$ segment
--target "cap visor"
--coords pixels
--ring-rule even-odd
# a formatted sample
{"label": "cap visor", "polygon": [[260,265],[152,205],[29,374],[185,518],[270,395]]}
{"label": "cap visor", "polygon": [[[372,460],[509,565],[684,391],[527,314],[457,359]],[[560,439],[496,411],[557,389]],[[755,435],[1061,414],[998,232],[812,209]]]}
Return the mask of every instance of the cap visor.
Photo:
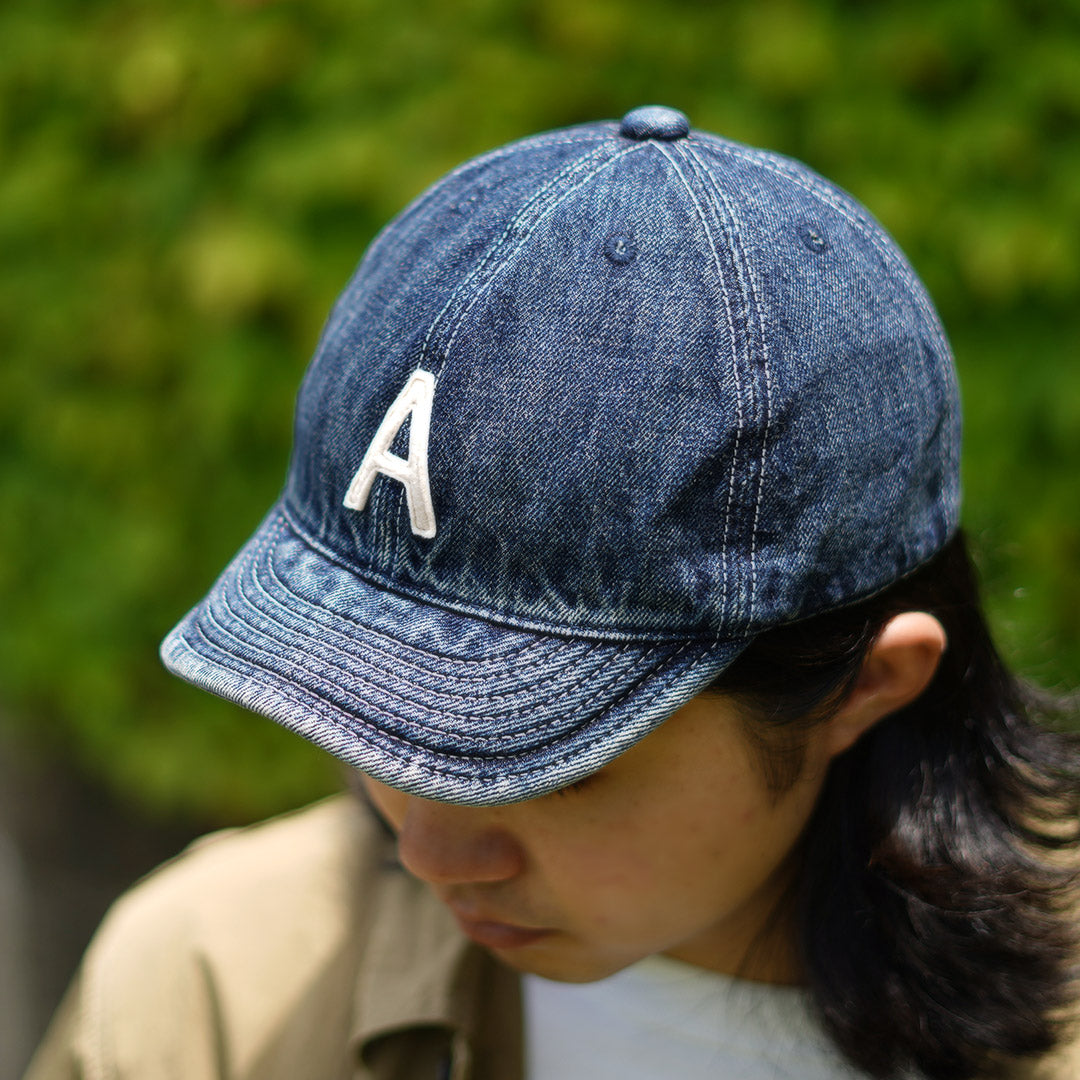
{"label": "cap visor", "polygon": [[379,588],[310,545],[277,507],[202,600],[169,635],[161,647],[165,665],[184,680],[267,716],[385,784],[427,798],[472,805],[508,803],[542,795],[594,772],[648,733],[709,682],[738,655],[746,642],[719,643],[703,639],[655,642],[611,642],[518,629]]}

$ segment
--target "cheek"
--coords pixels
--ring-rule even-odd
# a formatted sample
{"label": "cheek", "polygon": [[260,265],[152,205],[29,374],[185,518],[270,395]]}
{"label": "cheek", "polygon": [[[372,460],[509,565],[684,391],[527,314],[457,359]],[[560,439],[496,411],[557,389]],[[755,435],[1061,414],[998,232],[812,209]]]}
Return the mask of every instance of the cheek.
{"label": "cheek", "polygon": [[668,799],[658,798],[645,807],[630,804],[607,807],[603,814],[582,813],[574,828],[536,837],[536,870],[560,896],[578,907],[594,909],[605,922],[615,921],[637,907],[668,903],[674,895],[699,877],[703,862],[723,861],[728,855],[729,837],[739,829],[718,825],[718,809],[711,800],[683,800],[673,806]]}
{"label": "cheek", "polygon": [[367,798],[378,814],[392,829],[395,833],[399,830],[404,816],[408,796],[365,775],[361,773],[361,784]]}
{"label": "cheek", "polygon": [[595,831],[579,833],[566,855],[573,866],[565,878],[570,887],[585,881],[599,898],[597,908],[608,905],[607,923],[636,911],[645,918],[666,917],[668,912],[698,912],[705,914],[739,904],[757,890],[783,862],[800,833],[805,816],[802,805],[774,804],[757,783],[751,783],[742,772],[734,769],[715,777],[715,782],[696,790],[683,788],[676,798],[656,799],[649,813],[624,816],[621,824],[609,823]]}
{"label": "cheek", "polygon": [[658,859],[662,846],[660,832],[641,814],[629,812],[622,806],[603,806],[600,812],[587,800],[568,796],[565,807],[559,806],[560,820],[555,828],[539,828],[531,831],[532,868],[536,879],[558,896],[561,902],[584,910],[591,907],[599,911],[618,908],[619,904],[658,875]]}

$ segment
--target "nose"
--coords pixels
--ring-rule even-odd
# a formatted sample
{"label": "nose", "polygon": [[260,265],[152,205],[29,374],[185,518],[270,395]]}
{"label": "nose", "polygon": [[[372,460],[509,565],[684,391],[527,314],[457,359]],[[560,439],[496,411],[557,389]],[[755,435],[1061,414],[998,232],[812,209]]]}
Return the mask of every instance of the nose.
{"label": "nose", "polygon": [[442,887],[507,881],[520,873],[525,865],[524,852],[519,842],[500,820],[496,809],[456,806],[407,795],[395,821],[400,862],[414,875],[429,884]]}

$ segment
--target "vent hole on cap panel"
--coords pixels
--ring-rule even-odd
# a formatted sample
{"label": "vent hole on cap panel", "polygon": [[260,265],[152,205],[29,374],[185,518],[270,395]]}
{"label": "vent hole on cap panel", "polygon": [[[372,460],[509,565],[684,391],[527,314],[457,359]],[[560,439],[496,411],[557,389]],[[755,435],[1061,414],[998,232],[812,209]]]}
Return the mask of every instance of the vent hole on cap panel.
{"label": "vent hole on cap panel", "polygon": [[629,263],[636,257],[637,248],[632,238],[626,234],[619,233],[609,236],[605,241],[603,247],[604,253],[608,260],[617,265],[624,265]]}
{"label": "vent hole on cap panel", "polygon": [[830,246],[822,228],[814,223],[801,223],[797,228],[798,235],[804,246],[813,253],[820,253],[826,250]]}

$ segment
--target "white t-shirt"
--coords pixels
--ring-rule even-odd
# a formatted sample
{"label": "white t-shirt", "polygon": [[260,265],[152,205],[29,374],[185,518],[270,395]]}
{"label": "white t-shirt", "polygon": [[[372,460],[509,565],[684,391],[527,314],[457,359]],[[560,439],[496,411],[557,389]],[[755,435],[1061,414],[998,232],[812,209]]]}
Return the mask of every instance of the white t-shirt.
{"label": "white t-shirt", "polygon": [[865,1075],[849,1066],[834,1049],[810,1013],[807,993],[800,988],[757,983],[717,974],[661,956],[654,955],[604,980],[587,984],[562,984],[531,976],[524,977],[526,1080],[783,1080],[865,1080]]}

